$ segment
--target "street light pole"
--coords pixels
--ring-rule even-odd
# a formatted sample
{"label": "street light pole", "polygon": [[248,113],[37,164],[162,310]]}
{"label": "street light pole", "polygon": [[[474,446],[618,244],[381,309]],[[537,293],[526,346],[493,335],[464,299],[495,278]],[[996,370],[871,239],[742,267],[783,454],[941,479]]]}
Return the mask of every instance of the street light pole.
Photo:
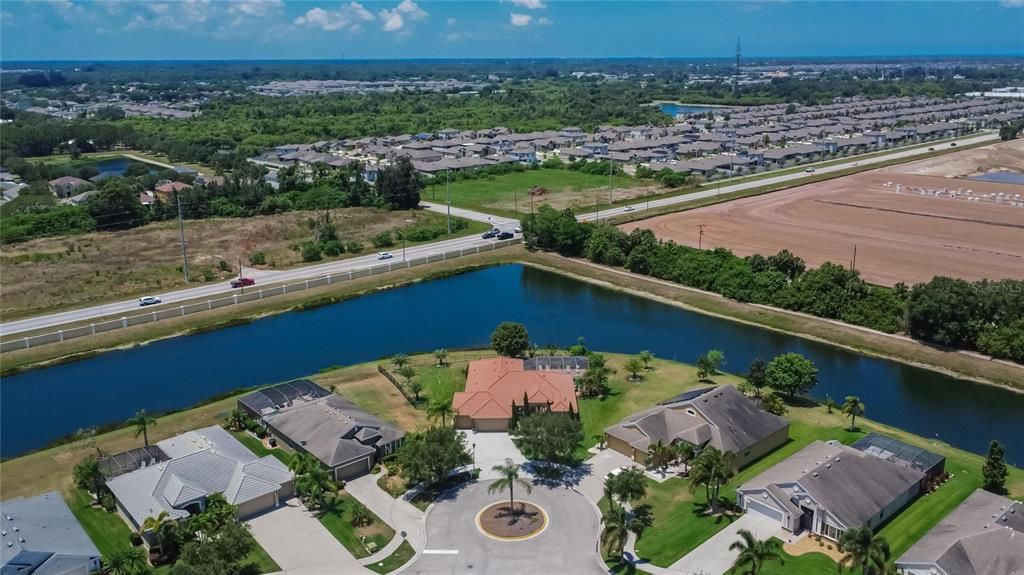
{"label": "street light pole", "polygon": [[446,168],[446,192],[447,214],[447,232],[449,236],[451,233],[451,215],[450,192],[450,170]]}
{"label": "street light pole", "polygon": [[180,239],[182,247],[183,266],[183,270],[185,282],[187,285],[189,282],[189,275],[187,257],[187,249],[183,224],[180,195],[176,190],[175,192],[175,197],[177,205]]}

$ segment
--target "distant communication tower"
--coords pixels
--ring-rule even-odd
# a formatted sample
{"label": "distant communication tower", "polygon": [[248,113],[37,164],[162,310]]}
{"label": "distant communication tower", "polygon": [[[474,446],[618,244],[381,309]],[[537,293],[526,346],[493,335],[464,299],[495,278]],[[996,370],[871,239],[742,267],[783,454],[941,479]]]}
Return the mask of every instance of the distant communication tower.
{"label": "distant communication tower", "polygon": [[735,96],[738,96],[739,90],[738,86],[739,82],[740,68],[741,48],[740,39],[738,36],[737,40],[736,51],[736,60],[734,74],[733,88]]}

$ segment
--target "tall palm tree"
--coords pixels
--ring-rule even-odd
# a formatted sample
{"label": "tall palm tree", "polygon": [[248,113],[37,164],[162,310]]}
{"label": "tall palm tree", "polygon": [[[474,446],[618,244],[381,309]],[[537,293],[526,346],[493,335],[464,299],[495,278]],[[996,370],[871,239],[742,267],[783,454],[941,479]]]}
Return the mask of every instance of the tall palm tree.
{"label": "tall palm tree", "polygon": [[608,511],[603,514],[601,521],[604,526],[604,530],[602,534],[602,542],[608,550],[609,559],[612,559],[621,557],[625,543],[628,537],[629,528],[629,512],[623,507],[611,504]]}
{"label": "tall palm tree", "polygon": [[248,417],[245,411],[239,408],[235,408],[226,415],[225,420],[225,424],[231,429],[235,431],[242,431],[246,425]]}
{"label": "tall palm tree", "polygon": [[136,547],[132,546],[119,549],[110,555],[105,561],[108,575],[135,575],[142,571],[146,568],[147,564],[146,558],[142,547]]}
{"label": "tall palm tree", "polygon": [[306,474],[311,470],[320,467],[320,461],[314,456],[308,453],[303,452],[294,454],[289,463],[289,469],[293,471],[296,475],[302,475]]}
{"label": "tall palm tree", "polygon": [[643,361],[637,357],[630,357],[624,363],[624,368],[629,374],[629,381],[635,381],[640,380],[639,373],[645,369]]}
{"label": "tall palm tree", "polygon": [[671,463],[677,459],[678,455],[674,447],[659,440],[658,442],[650,446],[648,450],[648,463],[653,467],[658,468],[663,474]]}
{"label": "tall palm tree", "polygon": [[781,548],[781,543],[778,539],[758,540],[749,530],[742,529],[737,532],[740,538],[729,546],[729,550],[739,552],[737,557],[732,566],[730,572],[741,570],[746,575],[757,575],[768,561],[777,561],[781,564],[785,563]]}
{"label": "tall palm tree", "polygon": [[404,353],[397,353],[392,357],[391,361],[394,366],[399,369],[403,367],[407,364],[409,360],[409,356]]}
{"label": "tall palm tree", "polygon": [[157,425],[157,420],[153,416],[149,415],[145,409],[140,409],[134,416],[128,420],[129,425],[135,426],[135,437],[142,435],[144,438],[144,445],[148,447],[148,427]]}
{"label": "tall palm tree", "polygon": [[644,350],[639,353],[637,357],[643,362],[645,370],[651,370],[651,365],[650,365],[654,358],[654,354],[648,350]]}
{"label": "tall palm tree", "polygon": [[435,401],[429,404],[426,411],[429,419],[433,420],[439,418],[442,420],[442,427],[446,426],[446,418],[453,415],[452,400],[450,397],[449,399],[442,401]]}
{"label": "tall palm tree", "polygon": [[494,493],[503,491],[507,489],[509,491],[510,505],[510,511],[513,515],[513,521],[517,520],[514,511],[514,489],[517,484],[523,488],[528,494],[532,492],[532,485],[525,480],[519,477],[519,466],[510,459],[506,459],[505,464],[493,466],[493,470],[499,472],[500,477],[493,482],[488,488],[488,493]]}
{"label": "tall palm tree", "polygon": [[167,511],[161,511],[158,515],[147,517],[143,522],[140,528],[140,534],[149,531],[155,532],[165,523],[169,521],[173,521],[170,517]]}
{"label": "tall palm tree", "polygon": [[839,562],[840,571],[846,567],[855,568],[860,568],[862,575],[881,575],[886,572],[888,560],[892,557],[888,542],[883,538],[877,535],[867,526],[846,530],[840,538],[839,545],[839,551],[846,554]]}
{"label": "tall palm tree", "polygon": [[433,354],[437,360],[437,365],[440,367],[447,367],[447,358],[449,354],[448,350],[444,348],[441,348],[434,351]]}
{"label": "tall palm tree", "polygon": [[695,490],[696,485],[703,484],[706,488],[706,493],[710,507],[713,511],[717,505],[721,486],[735,475],[735,455],[731,452],[722,452],[710,446],[702,451],[695,461],[690,471],[691,493]]}
{"label": "tall palm tree", "polygon": [[850,431],[855,431],[855,420],[858,415],[863,415],[865,410],[865,406],[857,396],[847,396],[842,406],[842,413],[851,419]]}

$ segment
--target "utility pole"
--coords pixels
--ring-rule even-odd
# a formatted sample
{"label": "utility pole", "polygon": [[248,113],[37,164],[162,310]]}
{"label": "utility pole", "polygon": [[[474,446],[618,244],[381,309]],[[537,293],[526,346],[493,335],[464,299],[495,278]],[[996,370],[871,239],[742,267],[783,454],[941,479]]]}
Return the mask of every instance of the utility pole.
{"label": "utility pole", "polygon": [[702,239],[704,234],[704,230],[705,224],[698,224],[699,232],[698,250],[702,249]]}
{"label": "utility pole", "polygon": [[447,213],[447,231],[448,235],[451,235],[451,215],[450,192],[450,170],[446,168],[446,191]]}
{"label": "utility pole", "polygon": [[179,191],[175,191],[175,197],[177,206],[179,225],[180,239],[182,248],[183,266],[183,270],[185,282],[187,285],[189,282],[189,275],[187,257],[187,248],[183,223],[180,196]]}
{"label": "utility pole", "polygon": [[613,161],[609,155],[609,205],[613,204],[613,187],[612,183],[613,173],[613,165],[614,167]]}
{"label": "utility pole", "polygon": [[239,282],[240,286],[241,294],[244,294],[244,286],[245,288],[244,282],[240,281],[243,279],[243,276],[242,259],[240,255],[239,260]]}
{"label": "utility pole", "polygon": [[854,244],[852,261],[851,264],[851,271],[857,270],[856,269],[857,244]]}

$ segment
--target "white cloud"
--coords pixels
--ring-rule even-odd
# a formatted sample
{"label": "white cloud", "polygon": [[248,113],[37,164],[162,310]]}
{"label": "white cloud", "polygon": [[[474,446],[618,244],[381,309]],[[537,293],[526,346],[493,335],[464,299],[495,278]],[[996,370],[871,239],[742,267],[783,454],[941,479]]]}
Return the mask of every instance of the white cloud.
{"label": "white cloud", "polygon": [[514,13],[510,13],[510,23],[514,26],[519,27],[523,27],[527,26],[531,23],[533,19],[532,15],[526,14]]}
{"label": "white cloud", "polygon": [[325,10],[318,7],[310,9],[304,14],[294,19],[294,24],[314,28],[318,28],[324,31],[335,31],[345,29],[352,31],[357,30],[362,22],[374,20],[374,16],[361,4],[357,2],[352,2],[347,5],[342,6],[335,10]]}
{"label": "white cloud", "polygon": [[172,5],[164,2],[153,2],[145,4],[145,9],[133,15],[124,27],[125,30],[149,29],[162,29],[185,30],[207,22],[213,7],[213,0],[180,0]]}
{"label": "white cloud", "polygon": [[543,0],[508,0],[513,4],[520,7],[531,10],[544,9],[546,6]]}
{"label": "white cloud", "polygon": [[228,13],[236,16],[241,16],[262,17],[280,11],[284,6],[283,0],[234,0],[230,5],[228,9]]}
{"label": "white cloud", "polygon": [[1001,5],[1004,7],[1011,8],[1020,7],[1024,7],[1024,0],[1001,0]]}
{"label": "white cloud", "polygon": [[58,12],[63,19],[69,23],[74,23],[84,18],[89,16],[86,10],[80,5],[68,0],[55,0],[50,3]]}
{"label": "white cloud", "polygon": [[400,4],[393,9],[384,9],[380,10],[378,15],[380,20],[383,24],[383,30],[389,32],[402,32],[406,27],[406,17],[410,20],[421,20],[427,17],[428,13],[421,8],[412,0],[403,0]]}
{"label": "white cloud", "polygon": [[453,18],[448,18],[447,21],[447,25],[449,26],[453,26],[457,24],[458,23],[457,19]]}
{"label": "white cloud", "polygon": [[546,17],[542,17],[537,20],[538,25],[544,26],[548,26],[553,24],[553,20],[550,19]]}

